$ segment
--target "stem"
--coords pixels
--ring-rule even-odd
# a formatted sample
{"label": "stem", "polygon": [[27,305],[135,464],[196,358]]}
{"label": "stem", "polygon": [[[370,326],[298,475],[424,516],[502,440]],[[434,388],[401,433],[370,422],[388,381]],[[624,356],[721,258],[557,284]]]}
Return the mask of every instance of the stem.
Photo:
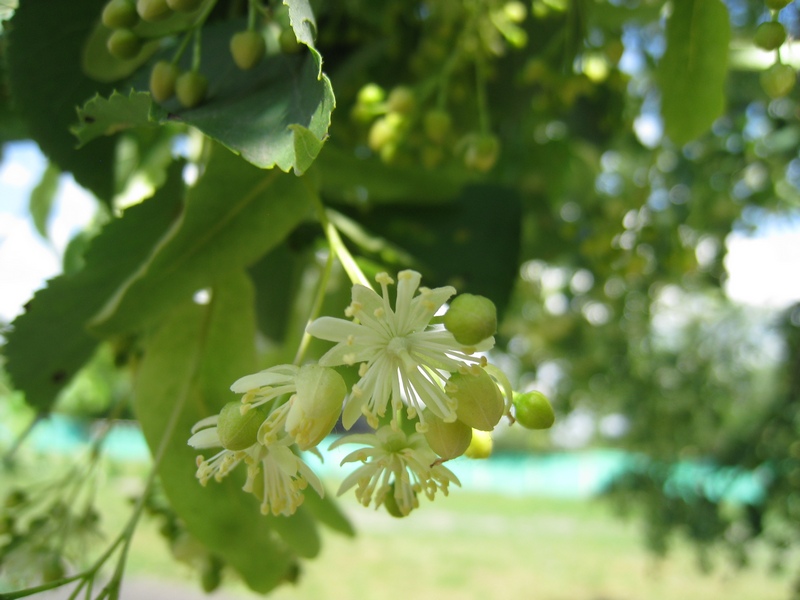
{"label": "stem", "polygon": [[15,455],[23,443],[32,432],[36,425],[45,418],[45,414],[42,412],[38,412],[33,419],[25,429],[14,441],[11,447],[3,457],[3,463],[6,468],[10,468],[12,466]]}
{"label": "stem", "polygon": [[[69,596],[70,600],[74,600],[82,589],[88,585],[90,590],[95,577],[100,568],[106,563],[121,545],[122,549],[115,568],[112,578],[100,593],[100,597],[118,598],[120,586],[128,554],[138,522],[144,510],[146,499],[151,491],[160,465],[165,455],[181,414],[188,398],[190,390],[201,361],[202,346],[199,346],[193,357],[188,376],[175,402],[154,457],[152,466],[142,494],[139,498],[128,521],[122,531],[90,568],[80,573],[38,586],[12,592],[0,593],[0,600],[14,600],[60,587],[69,583],[80,580],[78,585]],[[203,327],[208,327],[208,316]],[[210,309],[207,314],[211,314]]]}
{"label": "stem", "polygon": [[[308,318],[307,325],[311,323],[320,314],[332,268],[334,259],[334,252],[329,252],[321,274],[318,286],[317,293]],[[308,332],[304,330],[303,335],[293,362],[296,365],[300,365],[310,342],[312,336]]]}
{"label": "stem", "polygon": [[318,194],[312,194],[316,207],[319,220],[322,226],[331,251],[339,260],[348,276],[353,284],[360,284],[373,290],[372,286],[367,278],[358,266],[355,260],[343,242],[336,228],[328,217],[327,212]]}
{"label": "stem", "polygon": [[479,124],[482,133],[487,134],[491,132],[489,114],[485,86],[486,79],[484,58],[482,53],[478,53],[475,61],[476,75],[476,97],[478,108]]}
{"label": "stem", "polygon": [[193,33],[194,38],[192,60],[191,71],[199,71],[201,60],[201,53],[202,49],[201,44],[201,28],[196,28]]}
{"label": "stem", "polygon": [[247,29],[251,31],[256,30],[256,24],[258,12],[258,0],[248,0],[248,18]]}

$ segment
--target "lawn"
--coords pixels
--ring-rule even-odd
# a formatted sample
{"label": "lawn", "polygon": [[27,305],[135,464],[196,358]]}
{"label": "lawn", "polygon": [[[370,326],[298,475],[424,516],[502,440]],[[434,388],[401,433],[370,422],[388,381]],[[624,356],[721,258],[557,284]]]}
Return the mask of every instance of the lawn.
{"label": "lawn", "polygon": [[[644,551],[636,524],[623,522],[612,516],[606,504],[595,501],[561,501],[537,498],[515,498],[455,491],[451,496],[424,505],[408,518],[399,520],[348,501],[344,504],[360,534],[353,540],[331,533],[327,535],[320,559],[306,563],[299,584],[278,589],[272,596],[275,600],[409,600],[533,599],[538,600],[772,600],[786,600],[791,578],[767,574],[765,555],[753,568],[736,573],[721,558],[714,573],[705,576],[697,568],[691,549],[679,545],[667,559],[660,562]],[[178,578],[190,584],[191,572],[170,562],[156,533],[146,526],[137,539],[130,570],[132,577],[152,576]],[[235,584],[228,588],[233,597],[245,592]]]}

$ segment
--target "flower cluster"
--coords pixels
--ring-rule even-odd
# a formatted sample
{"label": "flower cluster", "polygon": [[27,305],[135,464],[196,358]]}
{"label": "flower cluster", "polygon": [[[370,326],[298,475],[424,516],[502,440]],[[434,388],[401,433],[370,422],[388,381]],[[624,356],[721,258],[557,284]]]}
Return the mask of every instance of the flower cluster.
{"label": "flower cluster", "polygon": [[[355,486],[357,499],[364,505],[384,506],[393,516],[407,516],[417,505],[420,492],[432,500],[439,490],[447,496],[449,484],[461,485],[455,475],[441,463],[463,454],[480,455],[470,450],[474,431],[490,432],[512,407],[513,394],[503,373],[488,363],[484,353],[493,347],[497,313],[489,299],[465,294],[454,299],[443,319],[436,316],[457,291],[452,287],[420,288],[421,275],[409,269],[398,274],[394,304],[389,289],[396,282],[384,272],[375,277],[382,294],[358,283],[352,287],[352,300],[345,312],[346,319],[323,316],[310,323],[306,331],[311,336],[336,343],[316,364],[303,366],[281,365],[238,379],[230,389],[242,395],[241,402],[226,406],[220,414],[198,422],[188,443],[196,448],[222,447],[212,458],[198,457],[197,477],[204,486],[210,478],[219,480],[243,461],[247,466],[245,490],[260,498],[263,513],[292,514],[303,500],[303,489],[309,484],[321,494],[320,480],[291,448],[294,444],[301,450],[313,450],[341,418],[344,428],[350,429],[362,415],[374,433],[348,435],[336,441],[331,448],[346,444],[363,445],[346,456],[342,463],[363,463],[343,480],[339,494]],[[335,367],[358,367],[358,381],[348,390]]]}

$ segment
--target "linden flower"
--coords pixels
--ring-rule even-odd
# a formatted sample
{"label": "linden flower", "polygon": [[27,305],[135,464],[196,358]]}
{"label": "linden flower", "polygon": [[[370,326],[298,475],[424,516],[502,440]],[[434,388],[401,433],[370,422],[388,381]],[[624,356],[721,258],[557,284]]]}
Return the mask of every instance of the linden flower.
{"label": "linden flower", "polygon": [[262,406],[288,394],[292,394],[287,401],[274,407],[259,429],[258,441],[266,446],[283,440],[288,436],[304,451],[317,445],[333,428],[341,412],[342,402],[346,394],[346,386],[341,376],[332,369],[314,365],[299,367],[292,365],[280,365],[260,372],[242,377],[231,386],[232,391],[242,394],[242,413]]}
{"label": "linden flower", "polygon": [[[287,436],[280,442],[267,446],[257,442],[244,450],[235,450],[223,449],[207,460],[202,456],[197,457],[197,478],[204,487],[212,477],[218,483],[240,463],[244,461],[247,466],[247,479],[243,487],[244,491],[252,493],[261,501],[261,514],[292,515],[304,500],[303,490],[309,485],[322,497],[324,490],[320,481],[316,475],[288,446],[293,441]],[[197,423],[192,430],[193,434],[188,442],[193,448],[202,449],[221,446],[217,425],[218,414]]]}
{"label": "linden flower", "polygon": [[361,364],[359,370],[360,380],[355,384],[346,400],[342,418],[345,428],[349,429],[363,413],[374,430],[390,402],[393,412],[392,425],[396,426],[398,412],[406,405],[409,418],[420,417],[419,431],[425,431],[422,409],[426,407],[438,417],[450,423],[456,419],[456,401],[445,393],[443,387],[450,374],[465,366],[482,363],[486,360],[472,355],[476,350],[487,350],[493,346],[495,339],[489,338],[476,347],[462,346],[445,328],[431,326],[430,321],[438,310],[457,290],[449,286],[432,289],[419,286],[421,275],[413,270],[399,272],[394,310],[390,304],[388,286],[395,282],[384,272],[375,277],[382,289],[382,296],[364,286],[357,284],[352,287],[352,301],[345,314],[354,321],[330,317],[317,318],[306,329],[311,336],[338,343],[319,360],[319,365],[328,366]]}
{"label": "linden flower", "polygon": [[341,438],[331,445],[331,449],[350,443],[359,443],[368,446],[349,453],[340,464],[359,461],[365,463],[351,473],[342,483],[338,493],[339,495],[356,485],[356,497],[364,506],[368,506],[374,498],[376,508],[386,501],[387,494],[393,490],[394,498],[401,514],[407,515],[420,504],[416,495],[422,491],[432,501],[439,490],[448,495],[450,482],[460,486],[460,482],[451,471],[437,462],[438,457],[431,449],[423,434],[415,433],[409,436],[389,426],[383,426],[373,434],[354,434]]}
{"label": "linden flower", "polygon": [[304,461],[299,457],[283,442],[267,446],[255,445],[244,459],[248,466],[247,477],[243,490],[252,493],[262,501],[260,510],[262,514],[268,514],[289,516],[293,514],[305,499],[303,491],[309,483],[320,497],[324,496],[324,489],[318,477]]}

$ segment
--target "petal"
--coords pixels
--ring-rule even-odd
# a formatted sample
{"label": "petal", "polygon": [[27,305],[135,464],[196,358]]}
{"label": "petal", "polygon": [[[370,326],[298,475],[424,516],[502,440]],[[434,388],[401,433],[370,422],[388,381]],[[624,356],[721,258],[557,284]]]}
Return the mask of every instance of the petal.
{"label": "petal", "polygon": [[212,426],[216,426],[219,418],[218,414],[205,418],[199,421],[192,427],[191,431],[193,434],[201,429],[206,428]]}
{"label": "petal", "polygon": [[190,437],[187,444],[197,449],[202,449],[222,446],[216,427],[213,427],[199,431]]}
{"label": "petal", "polygon": [[308,334],[323,340],[338,342],[346,342],[351,335],[357,338],[363,335],[364,326],[347,320],[333,317],[324,316],[315,320],[307,326],[306,331]]}
{"label": "petal", "polygon": [[293,375],[267,370],[260,372],[244,376],[235,381],[230,388],[234,393],[244,393],[250,390],[266,386],[281,385],[291,382]]}
{"label": "petal", "polygon": [[421,331],[428,325],[435,314],[447,300],[456,293],[456,289],[450,285],[429,290],[424,290],[416,297],[411,302],[408,326],[408,331]]}
{"label": "petal", "polygon": [[421,280],[421,274],[412,270],[405,270],[398,273],[398,282],[396,295],[395,310],[398,332],[404,332],[410,330],[407,329],[409,320],[412,316],[412,299],[418,288]]}
{"label": "petal", "polygon": [[342,365],[347,365],[351,366],[361,362],[366,362],[375,356],[376,353],[380,351],[380,346],[373,345],[365,346],[353,344],[353,346],[343,342],[336,345],[323,355],[318,362],[320,366],[327,367]]}
{"label": "petal", "polygon": [[379,440],[375,434],[369,433],[365,434],[352,434],[341,437],[333,442],[329,447],[329,450],[334,449],[346,444],[351,444],[356,443],[371,446],[379,445]]}

